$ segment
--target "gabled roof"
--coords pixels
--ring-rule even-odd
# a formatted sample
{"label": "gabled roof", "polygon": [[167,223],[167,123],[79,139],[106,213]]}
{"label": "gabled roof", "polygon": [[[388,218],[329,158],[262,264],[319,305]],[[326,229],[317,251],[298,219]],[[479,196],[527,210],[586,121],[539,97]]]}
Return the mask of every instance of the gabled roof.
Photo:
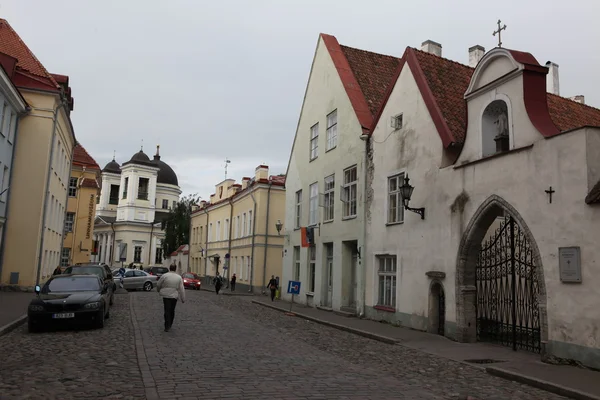
{"label": "gabled roof", "polygon": [[73,165],[81,166],[81,167],[85,166],[87,170],[88,169],[100,170],[99,166],[96,162],[91,156],[78,141],[74,149],[73,158]]}
{"label": "gabled roof", "polygon": [[595,126],[600,127],[600,110],[596,108],[565,98],[552,94],[548,93],[547,98],[548,107],[552,121],[561,132],[567,131],[585,126]]}

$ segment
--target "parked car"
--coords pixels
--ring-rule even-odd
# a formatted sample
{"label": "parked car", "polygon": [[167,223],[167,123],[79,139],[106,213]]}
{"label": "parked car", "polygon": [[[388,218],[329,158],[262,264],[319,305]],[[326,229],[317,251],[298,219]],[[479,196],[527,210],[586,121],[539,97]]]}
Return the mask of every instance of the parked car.
{"label": "parked car", "polygon": [[[156,285],[159,277],[155,275],[151,275],[145,271],[133,269],[125,269],[125,273],[122,280],[124,289],[129,290],[138,290],[151,291]],[[114,274],[114,281],[116,285],[120,285],[121,279],[120,274]]]}
{"label": "parked car", "polygon": [[201,288],[201,279],[197,274],[188,272],[183,274],[182,275],[183,280],[185,289],[186,288],[190,288],[198,290],[202,289]]}
{"label": "parked car", "polygon": [[113,276],[112,272],[107,264],[89,263],[91,264],[77,264],[66,268],[63,274],[75,274],[79,275],[84,274],[92,274],[97,276],[105,283],[110,283],[109,293],[110,295],[110,305],[113,305],[114,301],[114,293],[117,287],[113,280]]}
{"label": "parked car", "polygon": [[28,310],[28,332],[34,332],[53,323],[65,324],[74,323],[91,323],[98,328],[103,328],[105,319],[109,317],[111,293],[111,284],[106,283],[96,275],[89,274],[81,275],[62,274],[51,277],[41,288],[38,284],[35,288],[36,297],[30,303]]}
{"label": "parked car", "polygon": [[150,267],[145,270],[145,271],[151,275],[154,275],[159,277],[168,272],[169,272],[169,269],[165,267],[157,266],[153,266],[155,267]]}

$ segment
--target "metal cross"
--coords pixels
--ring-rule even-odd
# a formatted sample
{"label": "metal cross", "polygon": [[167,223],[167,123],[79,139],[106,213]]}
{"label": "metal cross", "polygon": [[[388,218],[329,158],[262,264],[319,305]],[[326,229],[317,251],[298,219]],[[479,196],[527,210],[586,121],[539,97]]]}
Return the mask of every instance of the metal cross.
{"label": "metal cross", "polygon": [[497,23],[498,27],[498,30],[493,32],[493,36],[497,36],[495,35],[498,34],[498,47],[502,47],[501,35],[501,31],[506,29],[507,27],[505,23],[505,25],[501,27],[501,20],[499,19]]}
{"label": "metal cross", "polygon": [[545,190],[545,191],[549,196],[549,202],[551,205],[552,201],[552,194],[555,193],[555,192],[552,187],[551,185],[548,190]]}

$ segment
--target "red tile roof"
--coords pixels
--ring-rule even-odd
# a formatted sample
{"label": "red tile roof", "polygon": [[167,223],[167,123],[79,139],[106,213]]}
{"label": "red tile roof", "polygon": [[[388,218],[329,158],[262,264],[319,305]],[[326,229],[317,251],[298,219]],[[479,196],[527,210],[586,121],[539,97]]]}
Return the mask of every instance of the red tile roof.
{"label": "red tile roof", "polygon": [[96,162],[78,141],[74,149],[73,160],[73,164],[79,166],[84,166],[88,169],[100,170],[99,166]]}
{"label": "red tile roof", "polygon": [[0,18],[0,52],[4,53],[17,59],[17,71],[29,78],[35,80],[41,84],[53,89],[58,89],[59,85],[50,73],[46,69],[6,20]]}
{"label": "red tile roof", "polygon": [[600,127],[600,110],[590,106],[576,102],[572,100],[548,93],[547,98],[548,107],[552,121],[556,126],[562,132],[585,126],[595,126]]}
{"label": "red tile roof", "polygon": [[95,179],[85,178],[84,178],[81,183],[82,188],[83,187],[90,188],[99,189],[100,187],[98,183]]}

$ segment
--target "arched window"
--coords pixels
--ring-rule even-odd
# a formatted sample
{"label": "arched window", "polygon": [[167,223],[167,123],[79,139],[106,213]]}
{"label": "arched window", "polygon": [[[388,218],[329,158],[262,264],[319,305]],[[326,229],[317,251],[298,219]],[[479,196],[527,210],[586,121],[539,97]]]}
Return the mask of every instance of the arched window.
{"label": "arched window", "polygon": [[510,127],[507,103],[502,100],[493,100],[485,109],[482,116],[482,156],[485,157],[498,153],[508,151],[510,147],[509,133]]}

